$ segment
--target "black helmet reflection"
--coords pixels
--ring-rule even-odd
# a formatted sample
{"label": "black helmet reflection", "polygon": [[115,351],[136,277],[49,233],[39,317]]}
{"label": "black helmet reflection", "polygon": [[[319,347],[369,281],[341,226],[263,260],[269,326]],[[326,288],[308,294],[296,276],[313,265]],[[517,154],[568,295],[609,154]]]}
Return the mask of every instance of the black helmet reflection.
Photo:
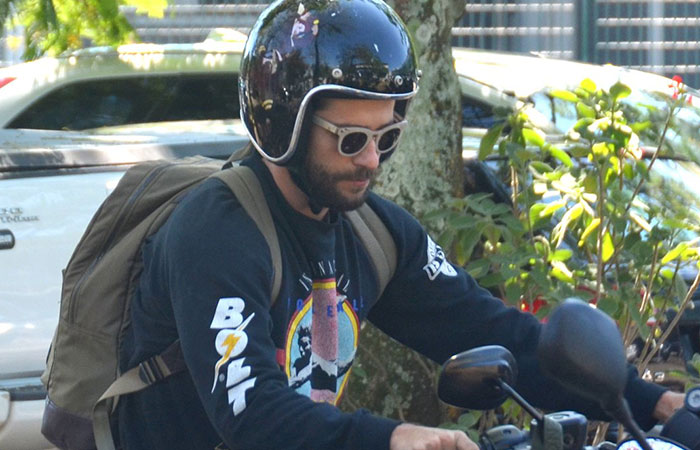
{"label": "black helmet reflection", "polygon": [[239,89],[241,100],[241,118],[256,149],[265,158],[279,165],[285,165],[295,153],[307,109],[313,97],[319,94],[355,98],[396,100],[397,113],[404,115],[408,100],[414,96],[418,88],[418,74],[412,42],[403,22],[389,6],[379,0],[320,0],[300,1],[280,0],[269,6],[260,16],[250,33],[243,55]]}

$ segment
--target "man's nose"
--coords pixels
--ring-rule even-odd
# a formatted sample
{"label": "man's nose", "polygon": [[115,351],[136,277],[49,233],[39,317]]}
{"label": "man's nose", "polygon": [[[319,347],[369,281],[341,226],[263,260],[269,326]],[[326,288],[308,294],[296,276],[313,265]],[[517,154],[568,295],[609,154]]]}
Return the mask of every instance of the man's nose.
{"label": "man's nose", "polygon": [[378,168],[379,164],[379,153],[377,149],[377,137],[373,137],[370,141],[360,153],[353,158],[354,164],[360,166],[365,167],[369,169],[374,169]]}

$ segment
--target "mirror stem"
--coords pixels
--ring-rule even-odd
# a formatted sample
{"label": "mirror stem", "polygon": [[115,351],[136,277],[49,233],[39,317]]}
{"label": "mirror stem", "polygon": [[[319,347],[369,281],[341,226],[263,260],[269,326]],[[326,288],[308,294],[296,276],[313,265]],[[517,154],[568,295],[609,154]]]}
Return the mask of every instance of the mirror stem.
{"label": "mirror stem", "polygon": [[[541,424],[544,418],[542,414],[534,408],[522,397],[510,386],[502,380],[498,379],[497,381],[500,388],[506,392],[522,407],[534,418]],[[643,450],[651,450],[646,448]]]}
{"label": "mirror stem", "polygon": [[603,408],[609,415],[619,421],[629,432],[641,447],[644,450],[652,450],[652,448],[646,440],[643,433],[632,417],[632,415],[627,402],[622,396],[619,396]]}

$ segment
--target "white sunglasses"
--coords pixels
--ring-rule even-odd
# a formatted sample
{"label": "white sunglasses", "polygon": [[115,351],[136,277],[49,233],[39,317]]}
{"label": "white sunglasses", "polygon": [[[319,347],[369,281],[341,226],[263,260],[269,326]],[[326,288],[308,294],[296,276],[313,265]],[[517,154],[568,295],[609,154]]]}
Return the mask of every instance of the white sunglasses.
{"label": "white sunglasses", "polygon": [[338,149],[339,153],[345,156],[353,156],[361,153],[371,140],[377,138],[377,149],[380,154],[386,153],[395,149],[399,142],[402,133],[408,122],[399,116],[395,115],[397,121],[376,131],[363,127],[356,126],[340,127],[324,119],[317,115],[313,115],[312,119],[313,123],[330,132],[338,136]]}

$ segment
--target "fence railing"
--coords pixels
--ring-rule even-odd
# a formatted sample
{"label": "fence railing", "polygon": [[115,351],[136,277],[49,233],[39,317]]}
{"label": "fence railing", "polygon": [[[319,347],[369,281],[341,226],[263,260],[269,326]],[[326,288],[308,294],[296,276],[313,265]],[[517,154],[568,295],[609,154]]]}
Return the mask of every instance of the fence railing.
{"label": "fence railing", "polygon": [[453,31],[455,45],[489,49],[536,53],[556,58],[575,59],[597,63],[609,63],[662,74],[668,76],[681,75],[687,84],[700,88],[700,0],[552,0],[548,1],[506,0],[468,0],[465,6],[465,14]]}
{"label": "fence railing", "polygon": [[[579,58],[599,63],[610,62],[620,65],[663,74],[667,76],[681,75],[689,86],[700,87],[700,2],[695,0],[597,0],[589,5],[585,14],[585,25],[588,29],[587,41],[583,43]],[[584,4],[587,0],[578,0]]]}
{"label": "fence railing", "polygon": [[256,4],[245,3],[247,4],[210,4],[196,5],[192,4],[167,6],[162,19],[153,19],[141,14],[136,14],[135,7],[126,7],[121,9],[142,41],[158,43],[175,42],[195,42],[203,40],[211,29],[219,27],[225,27],[234,28],[244,32],[248,31],[258,16],[266,7],[268,3]]}
{"label": "fence railing", "polygon": [[458,25],[453,28],[453,45],[496,50],[524,52],[534,52],[547,56],[565,59],[573,59],[576,33],[574,17],[575,3],[570,1],[528,2],[530,1],[510,2],[506,1],[496,2],[489,0],[471,0],[466,2],[465,12]]}

